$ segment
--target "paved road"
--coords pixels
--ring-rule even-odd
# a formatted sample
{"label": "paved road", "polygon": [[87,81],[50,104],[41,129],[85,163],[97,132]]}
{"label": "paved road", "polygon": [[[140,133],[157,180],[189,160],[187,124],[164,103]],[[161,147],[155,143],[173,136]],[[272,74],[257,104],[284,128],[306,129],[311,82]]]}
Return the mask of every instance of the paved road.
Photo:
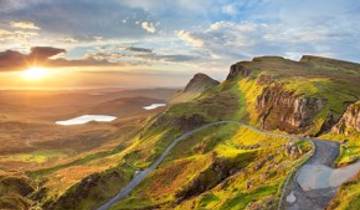
{"label": "paved road", "polygon": [[[328,182],[332,170],[331,168],[335,161],[339,153],[339,144],[335,142],[325,141],[324,140],[312,139],[312,140],[315,145],[315,151],[313,155],[306,164],[303,165],[295,174],[286,187],[284,199],[282,208],[286,210],[324,210],[333,196],[335,195],[337,188],[336,186],[331,186]],[[325,168],[329,170],[321,170]]]}
{"label": "paved road", "polygon": [[98,210],[106,210],[124,198],[132,192],[145,178],[148,174],[155,170],[158,166],[165,158],[169,154],[173,147],[175,147],[177,143],[183,140],[200,131],[208,128],[213,126],[225,124],[236,124],[247,128],[253,131],[267,135],[277,137],[296,139],[298,139],[298,137],[292,135],[280,134],[276,134],[269,131],[264,131],[252,126],[244,124],[240,122],[236,121],[220,121],[211,123],[198,128],[188,132],[178,137],[169,145],[158,159],[148,168],[142,171],[138,172],[130,182],[116,195],[97,209]]}

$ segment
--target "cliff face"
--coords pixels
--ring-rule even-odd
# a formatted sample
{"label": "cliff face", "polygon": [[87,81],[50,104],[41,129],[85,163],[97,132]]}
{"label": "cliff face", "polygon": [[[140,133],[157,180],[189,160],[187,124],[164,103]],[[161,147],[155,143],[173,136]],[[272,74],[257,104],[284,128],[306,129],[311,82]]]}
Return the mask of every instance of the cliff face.
{"label": "cliff face", "polygon": [[236,64],[233,64],[230,68],[230,72],[227,77],[226,80],[229,81],[236,79],[239,76],[247,77],[248,76],[251,74],[251,70],[247,68],[243,65],[242,64],[247,62],[240,62]]}
{"label": "cliff face", "polygon": [[277,129],[291,133],[297,133],[305,131],[312,123],[312,119],[319,113],[326,103],[325,99],[320,99],[320,98],[297,95],[292,92],[283,89],[282,85],[278,83],[274,83],[273,85],[267,87],[263,90],[262,94],[257,97],[257,102],[256,107],[259,112],[259,121],[262,127],[270,130]]}
{"label": "cliff face", "polygon": [[345,112],[338,122],[332,129],[332,131],[339,134],[344,133],[346,134],[350,132],[351,131],[355,131],[360,132],[360,101],[350,105]]}

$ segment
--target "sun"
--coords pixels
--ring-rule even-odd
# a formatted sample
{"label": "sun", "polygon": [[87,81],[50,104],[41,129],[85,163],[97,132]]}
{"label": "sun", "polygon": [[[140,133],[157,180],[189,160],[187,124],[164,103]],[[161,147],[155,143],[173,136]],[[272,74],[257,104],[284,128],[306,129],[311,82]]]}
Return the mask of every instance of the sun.
{"label": "sun", "polygon": [[47,77],[48,73],[49,73],[47,69],[40,67],[30,67],[22,72],[21,75],[23,79],[31,81],[41,80]]}

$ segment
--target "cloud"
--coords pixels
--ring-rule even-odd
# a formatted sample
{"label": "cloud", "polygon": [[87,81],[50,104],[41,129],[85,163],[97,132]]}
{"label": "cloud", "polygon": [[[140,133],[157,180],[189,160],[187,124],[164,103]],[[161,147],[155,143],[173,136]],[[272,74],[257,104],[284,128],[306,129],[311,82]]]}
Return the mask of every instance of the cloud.
{"label": "cloud", "polygon": [[23,68],[28,65],[37,64],[43,64],[48,63],[50,57],[66,52],[64,51],[66,50],[57,48],[49,47],[32,47],[30,53],[28,54],[23,54],[19,52],[15,51],[9,50],[2,52],[0,52],[0,70],[16,70],[22,68]]}
{"label": "cloud", "polygon": [[10,31],[2,29],[0,29],[0,38],[3,37],[8,36],[12,34]]}
{"label": "cloud", "polygon": [[153,53],[149,54],[141,54],[133,56],[135,57],[150,61],[163,62],[175,62],[175,63],[192,61],[198,59],[198,57],[193,56],[189,55],[175,54],[160,54]]}
{"label": "cloud", "polygon": [[200,48],[204,46],[204,41],[202,37],[197,35],[194,33],[189,32],[182,30],[178,31],[177,30],[176,34],[180,39],[196,47],[198,47]]}
{"label": "cloud", "polygon": [[118,63],[111,62],[105,59],[97,59],[90,57],[86,57],[88,58],[80,59],[69,60],[62,58],[61,58],[53,60],[49,60],[48,64],[49,66],[58,67],[72,67],[91,66],[122,66],[127,65],[127,63],[123,63],[117,62]]}
{"label": "cloud", "polygon": [[201,29],[201,31],[181,31],[177,32],[178,38],[189,44],[189,45],[207,52],[209,56],[213,59],[223,59],[244,57],[245,52],[253,46],[257,44],[257,40],[262,36],[261,31],[267,26],[264,25],[248,22],[237,23],[224,21],[220,21],[209,25],[207,29]]}
{"label": "cloud", "polygon": [[261,55],[279,55],[294,58],[294,52],[299,52],[296,54],[306,54],[333,55],[340,54],[347,51],[343,49],[339,50],[338,46],[345,46],[346,42],[350,40],[358,40],[355,35],[357,33],[350,30],[339,30],[335,25],[331,24],[313,25],[316,23],[299,25],[290,25],[285,22],[268,22],[264,23],[253,21],[234,22],[230,21],[219,21],[209,25],[204,28],[200,28],[193,30],[183,30],[176,33],[178,38],[194,48],[200,50],[204,56],[214,59],[222,59],[223,61],[243,59]]}
{"label": "cloud", "polygon": [[139,65],[144,64],[148,65],[157,64],[182,63],[198,60],[198,56],[194,55],[187,54],[175,53],[164,51],[155,52],[152,49],[140,47],[127,47],[115,46],[111,45],[109,46],[104,46],[99,50],[89,51],[85,57],[94,59],[99,60],[106,60],[115,63],[121,62],[125,62],[134,65]]}
{"label": "cloud", "polygon": [[19,68],[19,67],[24,65],[26,60],[26,55],[24,55],[18,52],[10,50],[6,50],[8,51],[0,52],[0,70],[13,70]]}
{"label": "cloud", "polygon": [[225,5],[222,7],[222,11],[223,13],[228,15],[233,16],[237,15],[239,11],[238,12],[238,8],[233,4],[229,4]]}
{"label": "cloud", "polygon": [[142,23],[141,25],[144,30],[150,33],[155,33],[156,31],[155,25],[151,22],[145,22],[147,21],[143,22]]}
{"label": "cloud", "polygon": [[11,21],[10,24],[11,27],[16,29],[31,30],[40,30],[41,28],[34,23],[30,21]]}
{"label": "cloud", "polygon": [[67,52],[65,51],[67,50],[51,47],[33,47],[32,49],[31,47],[31,52],[28,56],[32,58],[35,58],[41,60],[47,59],[59,54]]}
{"label": "cloud", "polygon": [[35,37],[39,35],[36,31],[29,31],[17,30],[13,31],[2,29],[0,29],[0,43],[19,43],[26,42]]}
{"label": "cloud", "polygon": [[29,54],[24,54],[16,51],[10,50],[0,52],[0,71],[9,71],[20,70],[28,66],[35,65],[39,65],[55,67],[65,67],[88,66],[115,66],[126,65],[126,63],[116,62],[112,62],[108,61],[106,56],[101,57],[100,55],[96,56],[92,55],[87,56],[81,59],[75,59],[71,60],[63,58],[52,59],[53,57],[66,52],[66,50],[58,48],[50,47],[32,47]]}
{"label": "cloud", "polygon": [[147,53],[152,53],[152,50],[150,49],[145,48],[133,47],[129,47],[125,49],[128,51],[134,52]]}
{"label": "cloud", "polygon": [[30,6],[41,2],[45,1],[47,0],[1,0],[0,3],[0,11],[7,12],[22,9]]}

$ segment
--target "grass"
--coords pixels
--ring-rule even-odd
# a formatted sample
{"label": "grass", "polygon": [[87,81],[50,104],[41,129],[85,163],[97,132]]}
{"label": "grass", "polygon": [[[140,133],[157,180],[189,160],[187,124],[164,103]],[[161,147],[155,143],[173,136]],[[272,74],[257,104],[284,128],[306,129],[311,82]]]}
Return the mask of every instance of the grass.
{"label": "grass", "polygon": [[360,180],[360,174],[351,181],[341,186],[337,193],[337,194],[330,204],[329,210],[347,210],[360,209]]}
{"label": "grass", "polygon": [[51,206],[51,209],[76,209],[83,210],[92,209],[102,203],[106,201],[112,197],[133,177],[134,169],[126,165],[121,165],[121,166],[107,170],[101,173],[93,174],[85,179],[81,182],[73,186],[68,190],[59,198],[55,204]]}
{"label": "grass", "polygon": [[338,158],[337,159],[337,164],[340,165],[345,165],[353,162],[359,159],[360,159],[360,143],[359,141],[360,137],[360,133],[356,132],[347,135],[343,134],[336,134],[332,132],[326,134],[321,136],[321,138],[326,139],[333,141],[337,141],[340,142],[346,140],[349,142],[341,145],[340,150],[340,154]]}
{"label": "grass", "polygon": [[256,201],[263,197],[270,195],[275,194],[277,190],[276,186],[265,186],[267,187],[262,187],[249,192],[244,193],[242,192],[237,193],[233,198],[225,202],[219,209],[221,210],[240,209],[245,209],[250,202]]}
{"label": "grass", "polygon": [[244,118],[246,116],[248,119],[249,123],[255,125],[257,120],[258,114],[258,113],[256,109],[256,102],[257,98],[261,93],[264,87],[261,85],[257,84],[256,80],[252,78],[246,78],[239,80],[232,90],[235,92],[237,92],[239,100],[241,101],[241,106],[237,114],[237,118],[240,119]]}
{"label": "grass", "polygon": [[[199,209],[222,209],[218,206],[229,205],[224,203],[232,200],[241,199],[245,206],[251,201],[257,201],[269,195],[276,193],[280,185],[286,177],[286,172],[296,160],[291,160],[282,152],[276,153],[289,139],[272,137],[264,134],[253,131],[245,127],[229,124],[206,129],[179,143],[174,149],[170,155],[161,165],[161,166],[148,177],[137,187],[129,197],[116,204],[112,209],[129,209],[148,208],[156,206],[162,209],[170,208],[175,201],[179,191],[190,190],[192,185],[197,182],[203,182],[210,189],[200,192],[200,196],[194,196],[177,206],[178,209],[188,209],[194,205]],[[234,170],[244,164],[244,172],[237,174],[228,178],[223,181],[216,181],[216,173],[211,172],[211,168],[218,158],[225,160],[221,165],[223,166],[227,165]],[[260,170],[253,169],[262,162],[272,155],[268,164],[285,164],[281,170],[266,165]],[[254,187],[250,190],[246,190],[245,186],[247,181],[247,177],[254,177]],[[251,153],[257,154],[254,160],[237,158],[244,157]],[[265,173],[269,177],[265,182],[262,180]],[[301,147],[306,147],[306,143],[299,143]],[[262,190],[256,191],[257,187]],[[253,196],[255,199],[248,199]],[[250,172],[252,176],[247,175]],[[252,146],[257,145],[253,149]],[[201,189],[197,187],[193,189]]]}
{"label": "grass", "polygon": [[1,161],[5,162],[10,161],[22,162],[31,163],[42,164],[51,161],[55,161],[58,159],[69,157],[67,153],[63,151],[53,150],[39,150],[29,153],[25,153],[15,154],[10,156],[0,157]]}

